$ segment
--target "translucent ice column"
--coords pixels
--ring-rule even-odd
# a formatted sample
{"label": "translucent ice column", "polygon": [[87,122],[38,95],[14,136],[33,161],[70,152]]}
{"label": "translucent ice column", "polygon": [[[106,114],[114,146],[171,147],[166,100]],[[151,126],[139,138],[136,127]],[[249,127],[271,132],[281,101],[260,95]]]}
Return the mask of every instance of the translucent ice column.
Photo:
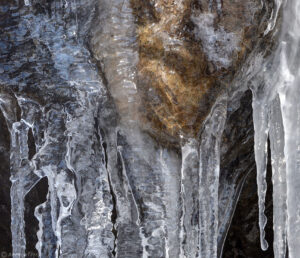
{"label": "translucent ice column", "polygon": [[226,99],[217,100],[217,103],[212,111],[211,116],[206,123],[201,138],[200,148],[199,155],[200,153],[199,176],[199,188],[200,192],[199,197],[199,225],[200,229],[199,244],[200,250],[199,257],[203,258],[210,257],[217,257],[218,218],[218,191],[219,183],[220,161],[220,143],[226,117],[227,106],[226,103]]}

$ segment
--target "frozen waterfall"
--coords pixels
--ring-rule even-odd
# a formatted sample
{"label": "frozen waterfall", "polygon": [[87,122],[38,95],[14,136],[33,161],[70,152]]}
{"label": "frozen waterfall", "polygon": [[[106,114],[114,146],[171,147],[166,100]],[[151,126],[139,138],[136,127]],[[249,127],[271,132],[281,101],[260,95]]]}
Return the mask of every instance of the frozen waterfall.
{"label": "frozen waterfall", "polygon": [[[48,1],[46,10],[35,0],[23,1],[12,0],[8,7],[1,7],[11,20],[11,24],[4,28],[11,33],[7,37],[11,53],[0,44],[1,51],[8,56],[0,67],[0,110],[9,134],[10,148],[10,181],[12,258],[26,257],[26,245],[25,198],[43,178],[47,178],[48,186],[46,200],[34,207],[34,215],[38,224],[36,249],[39,257],[152,258],[221,258],[223,246],[246,175],[241,176],[238,170],[222,174],[222,157],[231,149],[224,142],[224,131],[231,115],[240,108],[241,95],[251,88],[254,129],[254,151],[257,174],[258,211],[261,249],[267,251],[269,244],[266,239],[265,227],[267,223],[266,206],[268,149],[271,155],[273,194],[273,223],[274,239],[273,248],[275,258],[298,258],[300,253],[300,6],[300,0],[273,0],[273,8],[264,32],[266,37],[276,29],[274,49],[268,56],[256,49],[245,62],[234,79],[221,81],[228,87],[217,93],[213,104],[196,135],[179,134],[176,144],[162,134],[166,143],[155,139],[154,133],[147,133],[148,125],[140,126],[143,98],[139,91],[139,49],[136,32],[138,30],[131,0],[97,0]],[[218,75],[231,65],[230,59],[241,40],[234,32],[226,32],[226,28],[214,28],[215,17],[222,14],[223,0],[209,0],[207,14],[196,15],[191,11],[192,20],[199,22],[193,28],[200,36],[196,39],[205,43],[204,51],[209,52],[207,70]],[[152,55],[167,57],[154,47],[179,49],[184,43],[151,25],[169,44],[149,37],[145,40],[153,43]],[[192,55],[185,53],[177,58],[193,65]],[[150,1],[151,11],[157,15],[164,11]],[[170,88],[166,88],[168,100],[178,102]],[[210,99],[207,78],[203,98]],[[149,90],[148,94],[157,102],[162,100]],[[173,4],[184,8],[183,1],[175,0]],[[147,66],[159,67],[152,58]],[[171,64],[166,64],[172,73],[177,71]],[[34,154],[30,155],[30,140],[34,146]],[[266,1],[261,1],[263,8],[267,9]],[[165,72],[162,80],[167,81]],[[217,15],[211,13],[216,8]],[[210,18],[203,22],[202,17]],[[190,93],[182,92],[191,98]]]}

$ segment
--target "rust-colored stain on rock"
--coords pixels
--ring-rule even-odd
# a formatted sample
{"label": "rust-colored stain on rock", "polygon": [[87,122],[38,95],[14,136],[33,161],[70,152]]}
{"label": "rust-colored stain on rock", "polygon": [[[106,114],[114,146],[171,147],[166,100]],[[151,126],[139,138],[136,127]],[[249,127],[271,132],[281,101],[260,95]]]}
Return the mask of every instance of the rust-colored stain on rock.
{"label": "rust-colored stain on rock", "polygon": [[[238,66],[252,48],[253,40],[258,33],[260,10],[260,1],[246,0],[242,1],[224,0],[220,10],[216,4],[209,5],[208,1],[178,0],[131,0],[133,12],[137,20],[137,29],[139,49],[138,80],[137,86],[142,98],[143,105],[140,109],[143,121],[153,131],[159,134],[166,134],[176,138],[181,135],[185,137],[195,137],[199,131],[201,124],[209,112],[220,91],[226,88]],[[230,64],[226,67],[219,66],[214,60],[210,60],[204,45],[206,40],[200,39],[195,35],[196,27],[193,17],[209,13],[213,15],[213,31],[219,30],[222,34],[230,33],[240,41],[230,54]],[[216,40],[215,45],[210,47],[218,47]],[[217,53],[220,57],[223,53]],[[250,31],[253,35],[249,36]]]}

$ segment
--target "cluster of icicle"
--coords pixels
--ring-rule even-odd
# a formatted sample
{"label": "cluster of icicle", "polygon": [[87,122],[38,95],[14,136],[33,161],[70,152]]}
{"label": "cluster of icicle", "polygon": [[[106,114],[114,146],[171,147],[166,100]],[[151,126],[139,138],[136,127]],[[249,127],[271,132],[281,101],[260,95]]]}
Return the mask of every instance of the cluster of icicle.
{"label": "cluster of icicle", "polygon": [[267,187],[266,180],[266,172],[268,149],[268,138],[270,143],[272,170],[273,194],[273,217],[274,239],[274,256],[277,258],[285,257],[288,249],[289,257],[295,258],[299,257],[300,249],[300,133],[300,31],[300,2],[296,0],[288,0],[283,7],[283,21],[278,48],[275,53],[258,76],[260,79],[252,81],[253,103],[253,115],[255,134],[255,157],[257,168],[257,179],[259,203],[259,221],[261,246],[264,251],[268,248],[268,244],[265,238],[264,228],[267,222],[264,212],[265,206],[265,199]]}
{"label": "cluster of icicle", "polygon": [[[90,24],[90,17],[84,13],[86,21],[79,14],[85,10],[92,9],[93,2],[53,2],[51,6],[56,16],[49,17],[43,14],[33,15],[30,9],[32,1],[26,1],[24,12],[15,31],[15,37],[20,41],[26,41],[27,34],[38,43],[34,61],[41,62],[39,54],[46,50],[50,52],[53,64],[58,74],[51,74],[49,81],[41,83],[37,81],[35,87],[42,90],[47,104],[43,106],[35,100],[18,92],[0,94],[0,108],[5,117],[11,140],[11,222],[13,257],[26,257],[26,244],[24,215],[25,209],[24,198],[43,177],[48,178],[48,193],[45,202],[37,206],[34,213],[39,223],[36,248],[40,257],[144,257],[217,257],[218,221],[218,197],[220,154],[220,143],[226,117],[226,98],[220,97],[204,127],[202,140],[190,139],[182,142],[182,155],[158,145],[148,136],[143,133],[124,115],[120,124],[116,123],[117,118],[108,103],[107,92],[87,49],[81,40]],[[134,77],[134,67],[137,53],[132,49],[134,22],[128,1],[104,1],[100,7],[108,10],[101,14],[106,18],[94,30],[95,39],[93,43],[100,52],[95,51],[96,58],[100,55],[105,66],[104,71],[111,88],[113,97],[128,97],[128,103],[133,102],[136,94]],[[33,157],[29,157],[28,137],[30,130],[33,136],[36,152]],[[57,98],[63,95],[63,103],[51,98],[52,93]],[[43,66],[36,66],[36,72],[44,74]],[[19,52],[19,62],[28,62]],[[6,84],[10,86],[11,80],[7,79]],[[22,114],[17,114],[17,106]]]}
{"label": "cluster of icicle", "polygon": [[[24,208],[24,197],[42,177],[48,177],[49,191],[46,202],[38,206],[35,211],[39,226],[37,249],[40,257],[113,257],[138,257],[191,257],[212,258],[217,256],[219,227],[218,222],[218,197],[220,162],[220,144],[227,111],[226,97],[219,98],[204,126],[200,143],[194,139],[183,142],[181,159],[161,146],[159,148],[147,137],[125,125],[107,127],[107,155],[104,148],[103,133],[97,124],[103,116],[110,117],[109,111],[101,109],[107,93],[96,71],[96,67],[88,61],[90,57],[87,50],[75,37],[76,22],[68,30],[68,42],[60,43],[65,36],[63,26],[52,26],[50,20],[35,20],[36,27],[30,28],[32,37],[50,40],[46,43],[53,56],[54,63],[61,76],[73,91],[69,105],[55,104],[43,107],[16,94],[16,99],[22,112],[20,121],[16,119],[13,102],[9,96],[0,95],[0,107],[6,119],[11,136],[11,187],[13,249],[14,257],[25,257]],[[263,78],[252,82],[255,135],[255,155],[256,159],[262,248],[267,249],[264,233],[266,218],[264,214],[264,202],[266,190],[267,141],[269,136],[272,159],[274,199],[274,252],[276,258],[284,257],[288,245],[289,257],[296,258],[300,251],[300,171],[300,50],[300,1],[290,0],[286,4],[280,45],[273,58],[259,76]],[[129,67],[132,63],[127,56],[134,56],[124,42],[125,37],[114,37],[114,44],[119,44],[117,53],[103,58],[105,64],[119,67],[116,73],[111,71],[107,78],[110,83],[120,83],[119,88],[124,88],[134,94],[133,89],[124,86],[125,79],[132,78]],[[120,33],[132,29],[132,22],[129,10],[122,1],[114,1],[113,11],[118,13],[123,8],[128,19]],[[31,161],[28,156],[28,130],[33,130],[37,153]],[[119,20],[110,15],[112,21],[103,29],[105,34]],[[117,207],[117,221],[112,220],[113,205]],[[122,73],[121,80],[114,79]],[[115,228],[118,235],[112,234]],[[278,10],[273,15],[277,16]]]}

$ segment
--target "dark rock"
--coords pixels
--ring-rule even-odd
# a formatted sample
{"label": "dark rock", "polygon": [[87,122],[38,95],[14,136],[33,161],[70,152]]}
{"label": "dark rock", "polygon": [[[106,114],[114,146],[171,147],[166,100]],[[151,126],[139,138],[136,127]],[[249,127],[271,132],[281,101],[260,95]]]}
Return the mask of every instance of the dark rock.
{"label": "dark rock", "polygon": [[11,210],[10,199],[10,166],[9,158],[10,154],[10,137],[6,122],[3,116],[2,112],[0,112],[0,218],[1,216],[0,225],[0,254],[2,252],[11,253],[12,249],[11,242],[11,232],[10,227],[11,219],[11,215],[10,208]]}

